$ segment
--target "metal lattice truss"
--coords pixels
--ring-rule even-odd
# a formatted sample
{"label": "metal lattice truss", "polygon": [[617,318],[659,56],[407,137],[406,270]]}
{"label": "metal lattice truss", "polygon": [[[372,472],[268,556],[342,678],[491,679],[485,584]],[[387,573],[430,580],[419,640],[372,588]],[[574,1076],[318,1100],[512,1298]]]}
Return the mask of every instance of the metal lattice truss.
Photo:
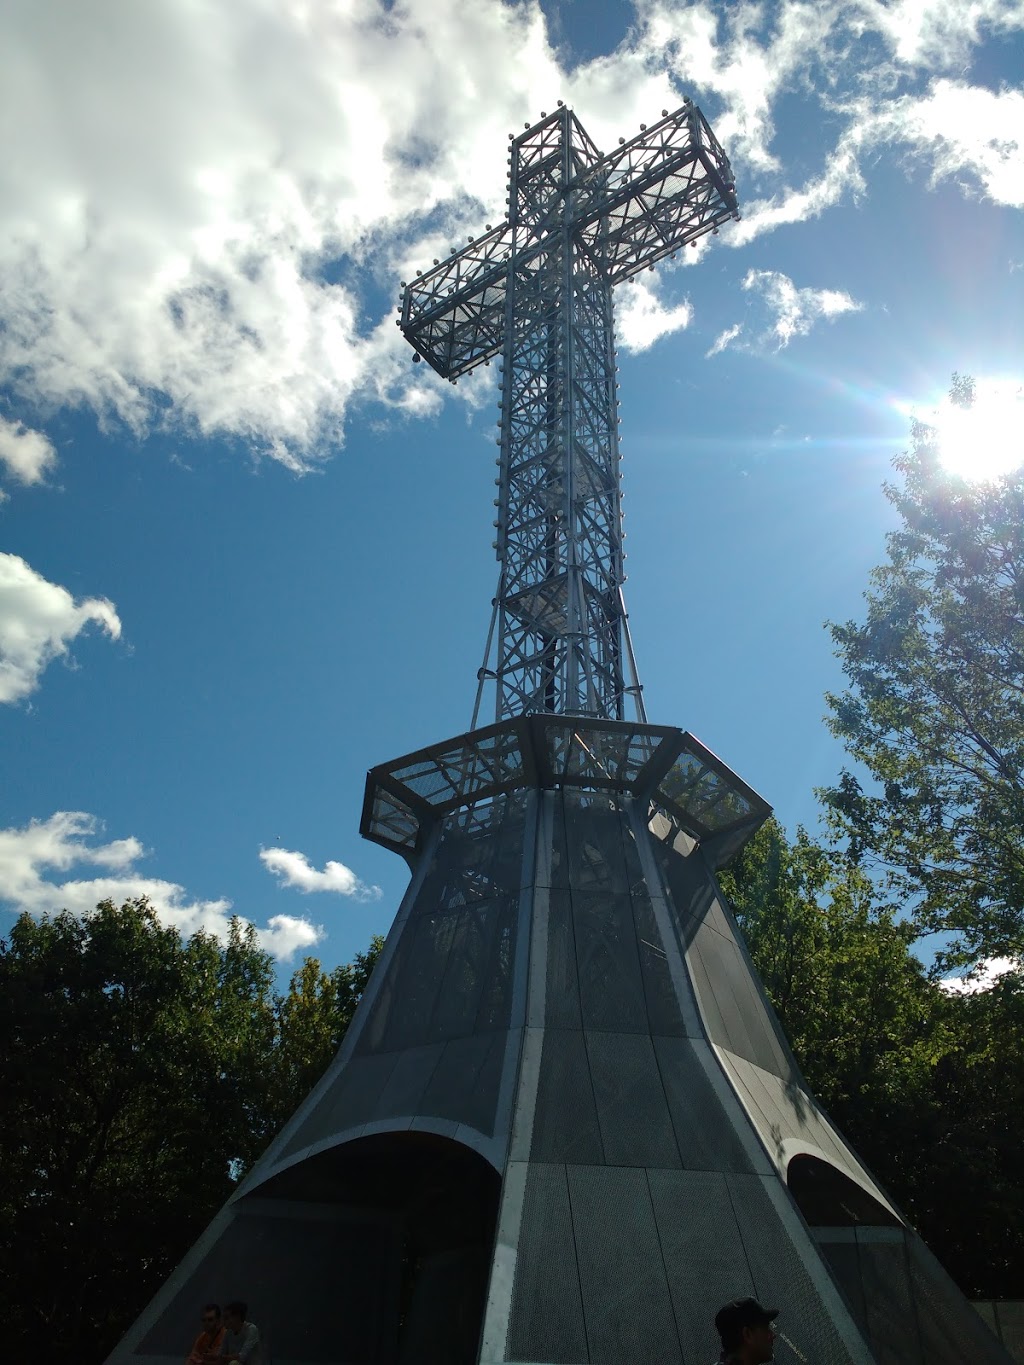
{"label": "metal lattice truss", "polygon": [[453,380],[501,351],[504,363],[495,549],[501,568],[477,705],[486,681],[496,682],[495,720],[540,712],[624,719],[625,698],[631,694],[638,719],[645,718],[622,598],[623,568],[612,287],[737,215],[730,164],[699,111],[690,102],[603,157],[571,111],[562,107],[511,142],[508,220],[405,287],[400,324],[407,339],[438,373]]}

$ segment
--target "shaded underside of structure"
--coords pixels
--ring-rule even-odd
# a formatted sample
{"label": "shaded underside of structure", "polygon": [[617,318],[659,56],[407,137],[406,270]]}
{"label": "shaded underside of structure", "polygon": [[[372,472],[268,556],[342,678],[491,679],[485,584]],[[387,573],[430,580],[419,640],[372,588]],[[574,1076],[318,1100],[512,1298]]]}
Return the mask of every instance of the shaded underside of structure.
{"label": "shaded underside of structure", "polygon": [[118,1362],[179,1362],[201,1301],[243,1295],[269,1338],[275,1364],[539,1362],[706,1365],[718,1352],[712,1317],[722,1301],[749,1294],[782,1307],[777,1360],[894,1365],[984,1365],[1009,1359],[812,1099],[756,978],[713,867],[766,817],[769,808],[693,737],[672,728],[534,716],[465,735],[373,770],[368,779],[363,831],[407,856],[413,878],[363,1002],[329,1071],[111,1359]]}

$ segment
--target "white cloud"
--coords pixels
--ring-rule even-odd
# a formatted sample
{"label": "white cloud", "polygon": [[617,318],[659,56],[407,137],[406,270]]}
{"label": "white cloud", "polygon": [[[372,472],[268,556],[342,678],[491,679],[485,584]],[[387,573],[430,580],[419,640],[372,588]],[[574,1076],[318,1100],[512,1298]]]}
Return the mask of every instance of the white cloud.
{"label": "white cloud", "polygon": [[[67,910],[76,915],[87,915],[101,900],[110,899],[117,903],[133,897],[147,896],[163,923],[173,926],[187,937],[201,928],[223,939],[229,927],[231,904],[228,899],[202,900],[190,899],[181,885],[163,879],[148,877],[135,868],[146,852],[135,837],[95,843],[101,826],[95,817],[83,812],[56,812],[46,820],[33,820],[25,827],[0,829],[0,900],[16,912],[37,915]],[[256,927],[260,945],[280,959],[318,943],[324,931],[303,918],[280,915],[272,917],[265,928]],[[100,875],[60,879],[60,875],[84,868],[100,869]]]}
{"label": "white cloud", "polygon": [[621,288],[617,295],[615,317],[617,339],[626,349],[633,352],[645,351],[662,337],[687,327],[692,319],[692,309],[688,300],[670,307],[663,304],[652,287],[645,283],[635,280]]}
{"label": "white cloud", "polygon": [[870,126],[869,136],[877,141],[886,140],[910,144],[915,151],[930,158],[933,180],[958,177],[965,173],[977,178],[988,197],[998,203],[1024,208],[1024,91],[1014,89],[995,91],[945,79],[934,81],[926,97],[902,97],[880,110]]}
{"label": "white cloud", "polygon": [[32,693],[38,686],[40,675],[49,663],[68,654],[69,645],[90,622],[96,622],[113,640],[120,637],[121,623],[113,603],[104,598],[89,598],[77,603],[65,588],[42,577],[19,556],[0,552],[0,702],[14,702]]}
{"label": "white cloud", "polygon": [[860,0],[854,12],[860,11],[864,27],[876,29],[885,39],[897,62],[939,70],[963,65],[969,61],[972,47],[978,43],[986,32],[1005,34],[1024,27],[1024,8],[1015,0],[915,0]]}
{"label": "white cloud", "polygon": [[1019,960],[1003,957],[985,959],[964,976],[951,976],[941,979],[938,984],[942,990],[951,995],[964,995],[980,993],[991,989],[999,979],[1008,973],[1020,971],[1022,965]]}
{"label": "white cloud", "polygon": [[794,86],[816,59],[833,50],[836,34],[836,5],[800,2],[795,0],[772,7],[770,31],[765,35],[766,13],[762,5],[734,2],[718,12],[706,2],[679,7],[668,0],[655,0],[642,6],[644,21],[643,44],[651,55],[661,54],[682,87],[713,93],[726,107],[715,121],[715,132],[731,156],[758,170],[777,169],[779,162],[770,145],[774,135],[773,106],[780,94]]}
{"label": "white cloud", "polygon": [[382,893],[379,887],[366,885],[345,865],[333,860],[328,861],[322,871],[315,869],[302,853],[278,847],[260,850],[260,859],[283,887],[293,887],[306,894],[314,892],[331,892],[363,901],[379,899]]}
{"label": "white cloud", "polygon": [[[1024,31],[1024,4],[1019,0],[824,0],[817,4],[786,0],[769,7],[753,3],[676,5],[667,0],[643,0],[639,43],[653,66],[665,60],[681,85],[701,100],[712,99],[723,106],[713,123],[739,174],[743,212],[743,221],[723,235],[727,243],[740,247],[773,228],[813,219],[851,195],[854,199],[869,188],[861,158],[883,144],[908,142],[931,157],[936,178],[971,170],[995,202],[1024,203],[1021,125],[1024,96],[1018,90],[993,91],[946,78],[949,72],[963,73],[985,37]],[[783,166],[774,146],[776,108],[785,95],[809,98],[804,117],[817,118],[820,130],[835,129],[835,139],[820,171],[799,188],[773,183]],[[933,82],[923,96],[919,88],[922,76]]]}
{"label": "white cloud", "polygon": [[[576,107],[598,146],[609,147],[687,92],[705,103],[738,171],[746,219],[722,237],[741,245],[768,230],[807,220],[870,186],[866,151],[906,142],[931,158],[937,176],[971,171],[993,199],[1019,203],[1019,91],[995,93],[954,81],[983,38],[1024,28],[1021,0],[780,0],[777,5],[637,0],[637,23],[618,49],[568,71],[550,43],[539,0],[484,4],[476,0],[367,0],[314,4],[301,0],[151,0],[144,3],[13,0],[6,10],[0,81],[20,127],[0,163],[0,360],[19,397],[42,407],[82,406],[143,432],[160,424],[188,433],[233,436],[299,470],[327,456],[340,442],[352,403],[371,402],[399,415],[431,413],[451,390],[412,358],[379,294],[397,294],[397,280],[504,213],[505,134],[534,119],[559,96]],[[832,144],[820,162],[789,185],[775,140],[781,100],[805,98],[805,115]],[[639,294],[628,307],[640,339],[685,325],[684,308],[647,304]]]}
{"label": "white cloud", "polygon": [[843,291],[796,286],[790,278],[779,272],[763,270],[749,270],[743,281],[743,288],[760,294],[774,318],[769,333],[780,349],[788,344],[794,337],[806,335],[818,320],[832,319],[844,313],[860,311],[863,306]]}
{"label": "white cloud", "polygon": [[352,402],[365,398],[412,415],[432,410],[450,390],[422,366],[414,367],[391,310],[366,299],[380,287],[397,294],[398,276],[503,212],[506,134],[562,97],[584,99],[593,136],[629,131],[672,95],[665,73],[650,73],[638,54],[595,62],[570,77],[560,68],[538,3],[480,5],[476,0],[412,0],[398,7],[377,0],[311,5],[285,0],[154,0],[128,8],[115,0],[40,6],[16,0],[0,51],[0,78],[21,130],[0,163],[0,362],[33,403],[85,405],[141,430],[172,420],[197,433],[236,435],[297,469],[331,453]]}
{"label": "white cloud", "polygon": [[723,239],[729,246],[742,247],[767,231],[819,217],[822,213],[840,203],[848,194],[856,198],[867,187],[858,162],[860,131],[842,140],[828,158],[823,173],[798,190],[787,188],[765,199],[753,200],[746,208],[739,223],[731,227]]}
{"label": "white cloud", "polygon": [[743,330],[743,325],[738,323],[722,331],[705,354],[705,358],[709,358],[724,351],[729,345],[739,337]]}
{"label": "white cloud", "polygon": [[25,485],[40,483],[56,464],[56,453],[49,439],[41,432],[25,427],[23,423],[10,420],[0,415],[0,463],[10,477]]}

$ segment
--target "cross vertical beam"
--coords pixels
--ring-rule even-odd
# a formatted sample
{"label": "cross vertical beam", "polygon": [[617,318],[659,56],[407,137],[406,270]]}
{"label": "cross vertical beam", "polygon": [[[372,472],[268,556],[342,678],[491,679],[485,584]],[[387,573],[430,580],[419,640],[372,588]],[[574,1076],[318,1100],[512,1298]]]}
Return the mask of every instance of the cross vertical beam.
{"label": "cross vertical beam", "polygon": [[639,720],[644,714],[625,613],[612,287],[737,214],[729,163],[700,112],[690,102],[609,155],[601,155],[572,111],[562,107],[511,141],[509,160],[509,212],[507,221],[405,288],[400,326],[415,348],[439,373],[453,380],[501,352],[503,369],[494,548],[500,568],[485,661],[479,675],[476,724],[485,683],[495,682],[495,721],[540,712],[623,720],[628,696]]}

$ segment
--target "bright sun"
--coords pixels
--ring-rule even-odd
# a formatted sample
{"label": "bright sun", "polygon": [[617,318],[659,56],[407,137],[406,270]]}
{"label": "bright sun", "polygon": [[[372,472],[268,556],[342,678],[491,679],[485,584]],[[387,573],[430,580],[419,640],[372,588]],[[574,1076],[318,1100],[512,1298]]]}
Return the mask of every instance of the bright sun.
{"label": "bright sun", "polygon": [[1024,386],[1019,381],[983,379],[975,381],[975,400],[970,408],[960,408],[945,398],[927,420],[936,430],[941,463],[950,471],[966,478],[976,480],[992,479],[1024,464]]}

